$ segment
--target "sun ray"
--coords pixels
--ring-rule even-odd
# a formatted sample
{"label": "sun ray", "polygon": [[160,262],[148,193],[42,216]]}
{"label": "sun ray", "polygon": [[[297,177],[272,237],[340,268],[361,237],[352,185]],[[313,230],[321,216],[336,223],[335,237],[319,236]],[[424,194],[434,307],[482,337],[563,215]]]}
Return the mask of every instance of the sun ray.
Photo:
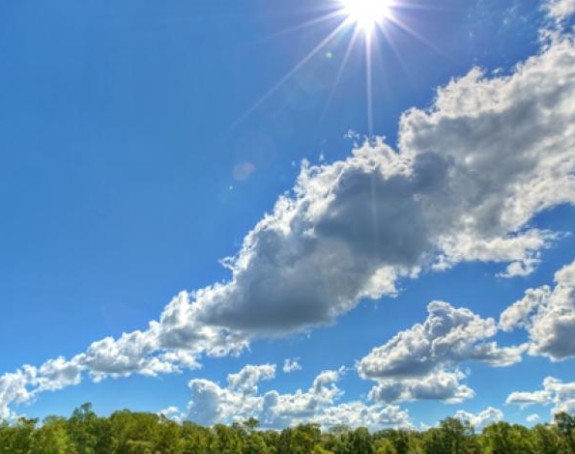
{"label": "sun ray", "polygon": [[436,4],[432,4],[429,2],[423,4],[420,2],[415,2],[411,3],[406,0],[396,0],[394,3],[394,9],[401,10],[416,10],[423,11],[446,12],[461,11],[464,9],[452,6],[443,6]]}
{"label": "sun ray", "polygon": [[337,87],[338,87],[350,57],[353,49],[357,42],[359,35],[359,31],[356,27],[353,31],[352,37],[350,39],[346,48],[345,53],[339,66],[331,88],[324,108],[320,117],[320,122],[322,122],[325,117],[330,106]]}
{"label": "sun ray", "polygon": [[390,15],[389,21],[394,24],[407,33],[425,45],[439,54],[443,56],[447,57],[445,52],[412,28],[406,22],[401,20],[397,15]]}
{"label": "sun ray", "polygon": [[401,53],[398,49],[395,40],[392,33],[390,33],[388,28],[383,26],[379,26],[377,30],[384,35],[386,42],[398,61],[403,71],[406,73],[410,80],[413,80],[413,75],[409,69]]}
{"label": "sun ray", "polygon": [[259,108],[262,104],[288,81],[320,51],[343,30],[349,25],[349,19],[346,18],[331,32],[323,39],[287,73],[275,84],[250,108],[232,125],[232,128],[243,122],[245,118]]}
{"label": "sun ray", "polygon": [[372,41],[371,37],[366,37],[365,41],[366,61],[366,79],[367,111],[368,133],[370,137],[373,135],[373,94],[372,61]]}
{"label": "sun ray", "polygon": [[270,39],[276,38],[285,35],[295,32],[303,30],[311,27],[328,21],[339,17],[342,15],[337,11],[332,11],[332,12],[299,24],[286,28],[275,33],[270,36]]}

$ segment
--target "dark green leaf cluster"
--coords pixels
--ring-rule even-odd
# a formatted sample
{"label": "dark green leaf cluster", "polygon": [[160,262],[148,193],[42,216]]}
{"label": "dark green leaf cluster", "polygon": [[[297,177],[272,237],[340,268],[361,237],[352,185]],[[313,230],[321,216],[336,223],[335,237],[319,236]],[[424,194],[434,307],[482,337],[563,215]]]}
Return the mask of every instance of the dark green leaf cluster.
{"label": "dark green leaf cluster", "polygon": [[68,418],[48,417],[40,424],[34,419],[21,419],[15,424],[0,424],[0,454],[237,454],[503,454],[575,454],[575,417],[562,413],[557,415],[553,424],[536,426],[531,429],[503,422],[494,423],[477,434],[470,425],[453,418],[444,419],[439,426],[424,431],[402,430],[383,430],[371,433],[365,428],[352,429],[344,425],[336,426],[324,433],[316,424],[303,424],[280,431],[259,429],[259,422],[253,418],[230,426],[216,425],[210,429],[188,422],[178,423],[154,414],[125,411],[114,412],[110,417],[99,417],[94,413],[90,404],[84,404]]}

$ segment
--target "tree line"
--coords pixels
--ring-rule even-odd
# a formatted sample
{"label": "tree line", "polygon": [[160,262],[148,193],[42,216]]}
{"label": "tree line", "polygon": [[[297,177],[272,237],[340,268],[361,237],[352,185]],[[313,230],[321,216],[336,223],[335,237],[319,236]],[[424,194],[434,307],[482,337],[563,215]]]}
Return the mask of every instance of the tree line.
{"label": "tree line", "polygon": [[493,423],[478,433],[470,424],[454,418],[446,418],[436,427],[423,431],[390,429],[371,432],[364,428],[353,429],[343,424],[322,432],[317,424],[303,424],[280,431],[259,429],[259,421],[253,418],[229,426],[217,424],[209,429],[190,422],[177,423],[161,415],[123,410],[106,417],[100,417],[94,413],[90,404],[84,404],[73,412],[70,418],[50,416],[41,423],[36,419],[21,418],[14,424],[0,424],[0,454],[214,454],[481,454],[575,454],[575,417],[565,413],[556,414],[553,424],[540,424],[530,429],[519,425],[502,422]]}

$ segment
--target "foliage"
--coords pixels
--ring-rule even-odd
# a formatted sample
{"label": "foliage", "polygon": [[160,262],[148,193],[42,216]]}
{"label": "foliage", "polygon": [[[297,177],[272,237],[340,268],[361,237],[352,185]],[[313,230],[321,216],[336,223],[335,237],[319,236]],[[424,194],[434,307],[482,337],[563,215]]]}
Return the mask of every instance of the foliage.
{"label": "foliage", "polygon": [[575,417],[565,413],[558,413],[553,424],[536,426],[531,429],[503,422],[493,423],[478,434],[468,423],[449,417],[436,427],[423,431],[390,429],[371,432],[364,428],[353,429],[345,425],[335,426],[323,433],[317,424],[302,424],[279,431],[261,429],[259,421],[253,418],[227,426],[219,424],[209,429],[190,422],[178,423],[154,414],[133,412],[126,410],[116,412],[108,417],[100,417],[94,413],[90,404],[84,404],[67,419],[53,416],[47,418],[40,424],[38,420],[22,418],[13,424],[0,423],[0,454],[382,454],[575,454]]}

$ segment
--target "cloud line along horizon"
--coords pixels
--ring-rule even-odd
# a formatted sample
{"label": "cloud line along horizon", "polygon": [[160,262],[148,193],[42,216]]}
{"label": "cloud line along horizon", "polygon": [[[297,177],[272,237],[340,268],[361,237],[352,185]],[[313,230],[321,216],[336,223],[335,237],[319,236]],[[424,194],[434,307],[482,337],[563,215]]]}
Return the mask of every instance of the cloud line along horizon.
{"label": "cloud line along horizon", "polygon": [[[43,393],[81,385],[88,377],[96,383],[139,375],[154,377],[202,370],[202,363],[212,358],[240,360],[256,341],[280,342],[323,326],[334,330],[343,316],[352,312],[365,300],[396,299],[417,280],[442,276],[468,263],[494,264],[493,280],[518,280],[524,291],[522,300],[501,302],[506,308],[495,316],[482,316],[475,310],[438,300],[431,287],[427,293],[427,314],[420,314],[419,322],[399,330],[356,356],[357,365],[342,364],[316,371],[307,391],[284,392],[266,387],[281,374],[297,374],[308,367],[299,358],[283,357],[274,363],[249,364],[226,376],[227,385],[219,384],[214,376],[189,380],[190,401],[185,411],[174,405],[161,411],[171,418],[209,424],[256,417],[267,427],[280,427],[312,420],[326,427],[342,423],[370,428],[412,426],[419,420],[401,405],[435,401],[453,405],[477,399],[479,394],[469,383],[470,366],[511,370],[528,357],[558,364],[575,358],[575,255],[551,265],[556,269],[553,282],[528,284],[547,254],[571,232],[536,225],[535,219],[556,209],[575,206],[575,34],[568,23],[575,8],[568,0],[543,2],[548,22],[540,31],[539,49],[507,73],[490,73],[476,66],[439,87],[429,107],[404,110],[398,123],[396,146],[377,135],[356,143],[348,156],[315,164],[304,158],[293,188],[281,196],[243,239],[236,255],[221,260],[230,277],[192,291],[180,291],[147,326],[115,337],[103,337],[69,358],[57,354],[38,366],[26,365],[0,376],[0,419],[12,420]],[[575,411],[574,377],[540,377],[534,381],[544,384],[541,392],[509,391],[508,405],[552,405],[552,411]],[[459,410],[456,415],[479,427],[503,418],[502,410],[485,405],[472,411]],[[339,382],[352,375],[369,387],[364,396],[348,399]]]}

